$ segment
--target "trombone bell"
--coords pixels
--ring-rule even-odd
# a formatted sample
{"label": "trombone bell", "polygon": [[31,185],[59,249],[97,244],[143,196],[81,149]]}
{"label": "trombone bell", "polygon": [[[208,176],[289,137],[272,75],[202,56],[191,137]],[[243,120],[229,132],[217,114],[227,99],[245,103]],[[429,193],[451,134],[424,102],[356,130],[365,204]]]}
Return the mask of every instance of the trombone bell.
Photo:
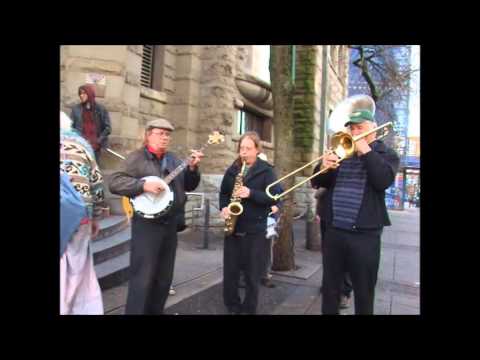
{"label": "trombone bell", "polygon": [[[355,142],[373,133],[383,130],[383,134],[377,137],[373,140],[378,140],[389,134],[388,127],[393,127],[393,122],[389,122],[371,130],[354,137],[348,133],[339,131],[332,136],[330,151],[334,152],[339,158],[337,164],[346,159],[349,158],[355,154]],[[324,157],[322,156],[293,171],[267,186],[266,193],[269,197],[277,201],[277,200],[313,178],[325,172],[330,170],[330,168],[324,168],[285,191],[279,194],[271,194],[270,188],[281,182],[289,177],[294,175],[305,168],[316,162],[318,162]]]}
{"label": "trombone bell", "polygon": [[332,136],[331,143],[331,147],[336,155],[341,159],[352,156],[355,152],[355,148],[352,136],[350,134],[343,132],[337,132]]}

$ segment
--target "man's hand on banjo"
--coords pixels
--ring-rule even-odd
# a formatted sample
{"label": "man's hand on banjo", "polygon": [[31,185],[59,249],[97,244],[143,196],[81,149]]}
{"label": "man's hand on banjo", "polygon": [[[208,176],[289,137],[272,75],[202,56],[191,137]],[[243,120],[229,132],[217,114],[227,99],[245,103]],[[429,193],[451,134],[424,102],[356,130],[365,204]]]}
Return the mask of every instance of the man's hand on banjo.
{"label": "man's hand on banjo", "polygon": [[146,180],[144,184],[143,188],[145,192],[149,192],[158,195],[160,192],[164,191],[164,188],[161,182],[154,180]]}

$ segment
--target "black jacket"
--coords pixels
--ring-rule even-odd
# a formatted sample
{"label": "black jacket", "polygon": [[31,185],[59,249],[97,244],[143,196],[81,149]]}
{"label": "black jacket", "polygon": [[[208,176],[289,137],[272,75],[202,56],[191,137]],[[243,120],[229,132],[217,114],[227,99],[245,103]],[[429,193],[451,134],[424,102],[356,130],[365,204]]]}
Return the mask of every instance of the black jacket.
{"label": "black jacket", "polygon": [[[399,167],[399,158],[396,152],[388,147],[382,141],[378,140],[375,149],[360,157],[363,161],[365,165],[367,173],[367,179],[363,198],[356,222],[352,230],[361,230],[380,229],[391,224],[385,204],[385,190],[392,185]],[[333,190],[335,186],[338,168],[317,176],[311,180],[312,187],[316,189],[323,187],[327,188],[327,192],[324,197],[325,202],[320,215],[327,225],[331,225],[332,221],[332,200]],[[313,174],[319,170],[320,163],[315,167]]]}
{"label": "black jacket", "polygon": [[[108,137],[111,132],[111,124],[109,114],[105,107],[99,103],[95,102],[95,108],[94,121],[98,130],[98,141],[102,148],[108,147]],[[72,123],[72,127],[78,130],[83,135],[83,108],[82,104],[76,104],[72,109],[71,115]]]}
{"label": "black jacket", "polygon": [[[268,163],[258,158],[249,170],[243,180],[243,185],[250,189],[250,197],[240,201],[243,206],[243,212],[239,217],[236,225],[235,232],[256,233],[266,231],[268,214],[271,210],[271,206],[275,205],[277,202],[266,195],[265,190],[267,186],[276,180],[272,166]],[[227,170],[223,178],[221,185],[219,200],[220,209],[227,207],[230,202],[236,176],[240,172],[240,167],[234,163]]]}
{"label": "black jacket", "polygon": [[[160,161],[144,147],[131,153],[122,165],[122,169],[112,174],[109,184],[110,193],[132,198],[143,193],[143,185],[145,181],[140,179],[146,176],[157,176],[162,178],[166,177],[160,173]],[[200,181],[200,175],[198,168],[194,171],[190,171],[188,166],[169,184],[174,192],[174,203],[167,216],[171,216],[180,214],[186,201],[185,191],[192,191],[197,187]],[[168,151],[165,155],[167,159],[165,176],[173,171],[182,162],[172,153]]]}

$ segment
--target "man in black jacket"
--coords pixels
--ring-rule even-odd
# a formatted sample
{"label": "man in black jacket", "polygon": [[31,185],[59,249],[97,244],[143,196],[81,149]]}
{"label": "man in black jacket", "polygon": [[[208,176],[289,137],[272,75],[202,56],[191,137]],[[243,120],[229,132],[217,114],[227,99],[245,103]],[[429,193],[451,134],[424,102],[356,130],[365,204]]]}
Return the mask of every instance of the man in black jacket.
{"label": "man in black jacket", "polygon": [[[174,193],[174,203],[167,214],[155,219],[146,219],[134,212],[132,220],[132,234],[130,260],[130,277],[125,314],[163,314],[164,308],[171,286],[173,275],[177,244],[177,225],[179,214],[184,211],[184,206],[186,199],[185,191],[192,191],[197,187],[200,181],[200,173],[197,166],[204,153],[193,151],[191,160],[182,172],[169,183]],[[155,119],[147,123],[143,147],[129,154],[120,171],[112,174],[109,187],[112,193],[133,198],[145,192],[157,194],[165,190],[161,182],[156,179],[141,179],[147,176],[155,176],[163,178],[177,168],[181,163],[172,152],[167,151],[170,144],[171,132],[175,129],[170,122],[165,119]]]}
{"label": "man in black jacket", "polygon": [[[346,272],[350,274],[355,300],[355,314],[373,314],[374,296],[380,258],[380,244],[383,227],[391,225],[385,205],[385,191],[394,181],[399,165],[399,156],[380,140],[375,140],[375,132],[355,143],[356,154],[339,164],[335,162],[340,158],[335,154],[328,151],[322,161],[322,166],[332,169],[312,179],[311,183],[314,188],[325,187],[327,191],[321,215],[326,226],[323,247],[322,314],[338,314],[343,279]],[[345,124],[354,137],[376,127],[372,113],[368,110],[360,110],[353,113]],[[313,171],[319,171],[320,164]]]}

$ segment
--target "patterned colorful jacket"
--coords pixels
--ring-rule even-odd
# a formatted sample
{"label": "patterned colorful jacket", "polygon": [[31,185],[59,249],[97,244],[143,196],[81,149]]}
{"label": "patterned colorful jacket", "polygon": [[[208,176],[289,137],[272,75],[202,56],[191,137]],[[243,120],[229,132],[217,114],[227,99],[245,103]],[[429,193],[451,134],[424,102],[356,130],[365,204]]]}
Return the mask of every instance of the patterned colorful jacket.
{"label": "patterned colorful jacket", "polygon": [[73,185],[83,198],[87,207],[88,216],[91,218],[97,218],[101,216],[105,200],[103,178],[95,158],[94,151],[88,142],[75,130],[62,130],[60,134],[60,170],[68,174]]}

